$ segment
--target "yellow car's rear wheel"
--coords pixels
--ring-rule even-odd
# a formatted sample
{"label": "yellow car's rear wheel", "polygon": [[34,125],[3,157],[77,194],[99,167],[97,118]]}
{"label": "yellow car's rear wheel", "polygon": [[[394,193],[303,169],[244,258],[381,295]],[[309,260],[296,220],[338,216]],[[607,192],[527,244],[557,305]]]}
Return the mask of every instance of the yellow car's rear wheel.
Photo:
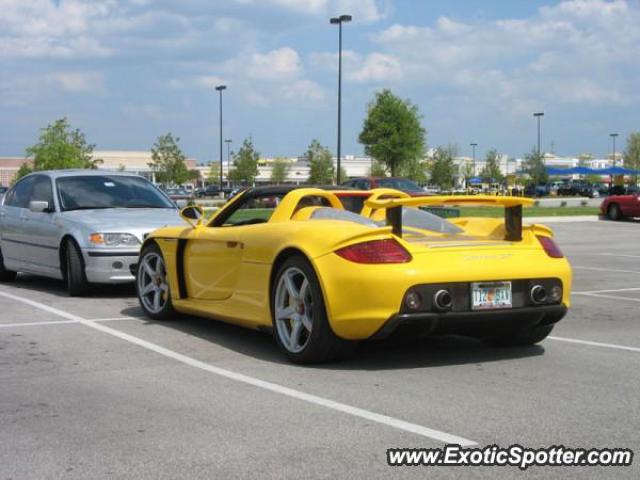
{"label": "yellow car's rear wheel", "polygon": [[288,258],[280,267],[276,275],[272,293],[272,312],[274,336],[278,345],[288,358],[299,363],[313,363],[331,360],[347,352],[354,344],[336,336],[329,325],[321,289],[313,268],[304,257],[297,255]]}

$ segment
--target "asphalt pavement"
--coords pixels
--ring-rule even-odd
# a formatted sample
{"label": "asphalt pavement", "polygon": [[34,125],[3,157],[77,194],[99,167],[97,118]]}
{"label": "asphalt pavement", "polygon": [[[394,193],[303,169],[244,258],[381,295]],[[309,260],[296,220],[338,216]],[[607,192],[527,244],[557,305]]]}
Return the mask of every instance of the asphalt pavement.
{"label": "asphalt pavement", "polygon": [[552,223],[558,242],[575,269],[571,312],[539,346],[494,349],[476,341],[458,337],[439,337],[409,344],[381,342],[363,344],[351,359],[310,368],[286,363],[269,336],[210,320],[188,317],[162,324],[144,319],[131,286],[98,288],[90,298],[68,298],[61,282],[25,276],[0,288],[0,479],[201,478],[571,478],[639,478],[638,458],[631,467],[532,467],[524,473],[514,467],[389,467],[386,462],[386,449],[400,447],[440,447],[448,442],[487,445],[539,447],[557,445],[580,448],[624,447],[640,451],[640,222],[597,222]]}

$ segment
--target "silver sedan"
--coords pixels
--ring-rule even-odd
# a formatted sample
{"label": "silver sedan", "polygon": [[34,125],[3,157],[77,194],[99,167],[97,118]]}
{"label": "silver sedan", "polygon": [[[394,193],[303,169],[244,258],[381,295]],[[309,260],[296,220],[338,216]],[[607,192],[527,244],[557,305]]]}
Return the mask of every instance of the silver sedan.
{"label": "silver sedan", "polygon": [[71,295],[82,295],[87,292],[89,283],[116,283],[133,282],[141,242],[150,231],[163,226],[184,224],[174,203],[159,189],[142,177],[127,173],[90,170],[62,170],[37,172],[24,177],[6,193],[0,206],[0,281],[12,281],[17,271],[65,280]]}

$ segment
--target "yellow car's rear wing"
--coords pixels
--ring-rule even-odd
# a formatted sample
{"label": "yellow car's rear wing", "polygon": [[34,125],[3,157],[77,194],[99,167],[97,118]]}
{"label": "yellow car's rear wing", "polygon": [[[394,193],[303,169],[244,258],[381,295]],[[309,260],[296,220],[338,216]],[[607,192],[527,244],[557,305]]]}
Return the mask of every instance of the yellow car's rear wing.
{"label": "yellow car's rear wing", "polygon": [[372,209],[386,209],[387,223],[392,226],[394,235],[402,236],[402,207],[437,206],[443,205],[478,206],[505,206],[505,240],[512,241],[522,241],[522,207],[532,205],[534,200],[523,197],[512,197],[481,195],[474,196],[424,196],[405,198],[374,198],[365,201],[365,205]]}

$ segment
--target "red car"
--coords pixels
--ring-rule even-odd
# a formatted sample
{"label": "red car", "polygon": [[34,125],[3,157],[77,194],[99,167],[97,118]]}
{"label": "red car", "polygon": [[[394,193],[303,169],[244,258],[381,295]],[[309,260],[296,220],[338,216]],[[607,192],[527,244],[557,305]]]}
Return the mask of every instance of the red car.
{"label": "red car", "polygon": [[355,188],[359,190],[369,190],[377,188],[389,188],[399,190],[407,193],[412,196],[424,196],[429,194],[417,184],[411,180],[403,178],[393,177],[362,177],[358,178],[353,178],[341,184],[345,187]]}
{"label": "red car", "polygon": [[610,195],[603,201],[600,208],[602,215],[611,220],[619,220],[626,217],[640,217],[640,197],[639,192],[636,190],[623,195]]}

